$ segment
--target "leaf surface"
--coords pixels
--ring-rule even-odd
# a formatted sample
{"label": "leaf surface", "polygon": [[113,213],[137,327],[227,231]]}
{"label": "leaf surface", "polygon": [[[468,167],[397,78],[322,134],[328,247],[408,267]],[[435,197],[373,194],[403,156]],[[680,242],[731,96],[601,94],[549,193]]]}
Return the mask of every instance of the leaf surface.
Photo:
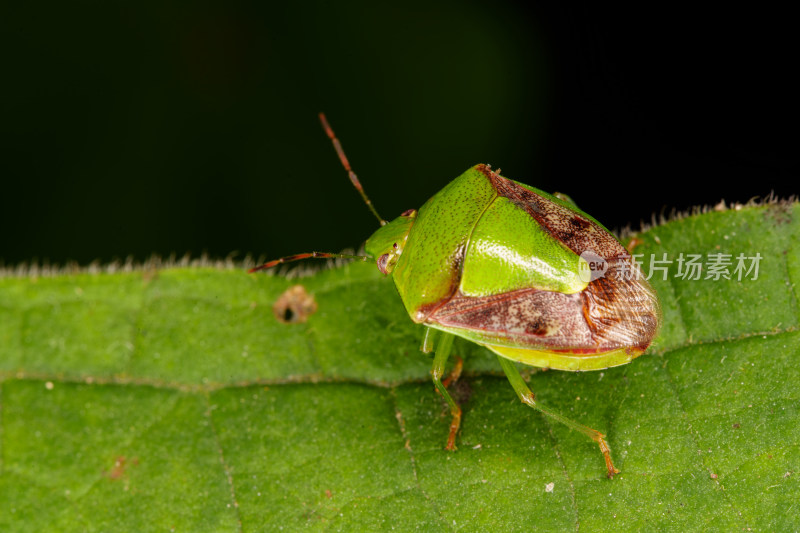
{"label": "leaf surface", "polygon": [[[665,323],[651,351],[627,365],[594,373],[531,372],[528,383],[542,404],[606,433],[621,475],[608,481],[596,444],[520,404],[489,351],[459,340],[454,348],[465,360],[465,373],[454,389],[465,413],[456,453],[443,451],[450,418],[428,379],[431,358],[418,352],[423,330],[410,322],[391,283],[371,265],[356,263],[295,280],[234,270],[194,268],[0,279],[0,531],[135,531],[169,529],[188,531],[331,530],[587,530],[796,530],[800,525],[800,458],[798,416],[800,338],[796,282],[800,279],[800,206],[775,204],[685,217],[643,232],[635,249],[661,298]],[[271,306],[287,288],[298,282],[315,297],[319,310],[302,325],[276,321]],[[680,277],[679,256],[700,255],[705,267],[697,280]],[[757,279],[735,273],[738,256],[761,256]],[[728,277],[713,280],[708,254],[729,254]]]}

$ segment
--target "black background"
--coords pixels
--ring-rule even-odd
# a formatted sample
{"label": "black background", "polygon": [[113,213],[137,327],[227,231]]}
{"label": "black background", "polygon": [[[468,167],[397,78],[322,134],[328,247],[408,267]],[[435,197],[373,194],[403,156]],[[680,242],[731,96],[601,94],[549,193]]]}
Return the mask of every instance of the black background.
{"label": "black background", "polygon": [[325,110],[366,190],[383,216],[389,219],[421,203],[470,166],[485,161],[509,177],[546,190],[566,192],[585,210],[613,229],[651,219],[651,214],[726,200],[743,202],[773,192],[784,197],[798,192],[797,31],[790,12],[770,12],[761,8],[573,7],[504,2],[308,2],[277,6],[267,2],[194,2],[181,7],[160,2],[40,2],[3,6],[0,18],[3,75],[0,84],[1,260],[7,265],[33,260],[64,263],[187,252],[224,256],[234,251],[272,257],[313,250],[335,251],[360,245],[378,225],[351,187],[317,121],[316,113]]}

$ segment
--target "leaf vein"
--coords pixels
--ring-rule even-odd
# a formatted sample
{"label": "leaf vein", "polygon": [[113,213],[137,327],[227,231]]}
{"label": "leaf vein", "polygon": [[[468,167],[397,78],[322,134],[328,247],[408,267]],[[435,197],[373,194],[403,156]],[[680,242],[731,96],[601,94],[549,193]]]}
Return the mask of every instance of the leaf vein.
{"label": "leaf vein", "polygon": [[223,468],[229,489],[232,502],[233,509],[237,519],[238,527],[239,531],[242,532],[242,521],[238,502],[236,498],[234,483],[230,469],[226,461],[220,438],[213,419],[212,408],[208,392],[204,396],[206,407],[204,415],[208,421],[208,426],[215,444],[219,457],[220,463]]}
{"label": "leaf vein", "polygon": [[418,471],[415,455],[405,425],[405,421],[403,417],[402,412],[399,406],[396,394],[396,387],[391,387],[390,394],[395,414],[399,429],[404,442],[404,446],[408,452],[413,474],[415,485],[436,514],[447,527],[446,519],[442,512],[430,497],[422,486],[419,480]]}

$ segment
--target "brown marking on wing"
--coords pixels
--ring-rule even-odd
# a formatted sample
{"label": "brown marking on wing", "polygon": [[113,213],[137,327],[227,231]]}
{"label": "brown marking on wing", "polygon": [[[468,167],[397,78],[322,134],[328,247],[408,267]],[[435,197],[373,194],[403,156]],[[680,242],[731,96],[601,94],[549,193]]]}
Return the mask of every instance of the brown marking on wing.
{"label": "brown marking on wing", "polygon": [[500,344],[516,344],[533,347],[555,347],[574,346],[593,347],[590,331],[582,317],[582,301],[579,295],[571,295],[534,289],[522,289],[502,294],[483,297],[467,297],[458,293],[428,317],[429,321],[448,327],[478,330],[490,339]]}
{"label": "brown marking on wing", "polygon": [[642,277],[640,270],[635,266],[630,257],[620,257],[610,260],[605,276],[592,281],[582,293],[585,320],[592,333],[592,337],[602,342],[610,342],[629,347],[645,350],[657,333],[660,320],[660,310],[657,297],[653,289]]}
{"label": "brown marking on wing", "polygon": [[[630,348],[641,352],[649,346],[657,331],[659,320],[658,303],[654,293],[647,283],[632,276],[628,278],[613,275],[593,280],[582,293],[570,294],[533,289],[525,289],[480,298],[466,297],[458,293],[431,312],[427,321],[447,327],[481,331],[488,343],[493,343],[590,355],[622,348]],[[630,258],[616,258],[609,261],[609,272],[626,271],[619,263]]]}
{"label": "brown marking on wing", "polygon": [[524,210],[555,238],[560,241],[578,255],[586,251],[590,251],[606,259],[627,255],[623,246],[603,228],[572,210],[543,197],[496,173],[485,165],[478,165],[477,169],[489,180],[499,195],[507,198],[520,208]]}
{"label": "brown marking on wing", "polygon": [[574,217],[569,220],[570,225],[571,225],[577,230],[583,230],[587,229],[592,226],[590,222],[582,218]]}

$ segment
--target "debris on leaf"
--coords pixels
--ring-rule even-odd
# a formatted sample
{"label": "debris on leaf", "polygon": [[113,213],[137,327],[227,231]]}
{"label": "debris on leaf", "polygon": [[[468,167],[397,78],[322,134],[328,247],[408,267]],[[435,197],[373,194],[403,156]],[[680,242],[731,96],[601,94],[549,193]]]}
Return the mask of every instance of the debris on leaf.
{"label": "debris on leaf", "polygon": [[287,323],[304,323],[310,315],[314,314],[317,310],[317,304],[313,296],[307,292],[304,286],[298,284],[287,289],[278,299],[273,306],[273,311],[276,317],[280,322]]}

